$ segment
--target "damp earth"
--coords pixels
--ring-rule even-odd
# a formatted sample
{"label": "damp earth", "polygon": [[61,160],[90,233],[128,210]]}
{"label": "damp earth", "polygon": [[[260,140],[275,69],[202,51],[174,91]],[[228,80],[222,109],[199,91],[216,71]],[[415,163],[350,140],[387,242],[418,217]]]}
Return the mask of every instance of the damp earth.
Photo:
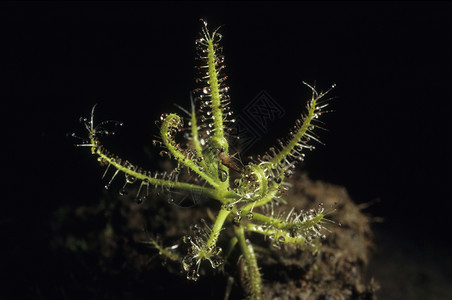
{"label": "damp earth", "polygon": [[[243,284],[240,280],[239,257],[233,253],[221,271],[212,270],[210,266],[201,264],[200,279],[195,282],[187,280],[181,266],[158,255],[158,251],[148,243],[149,236],[156,237],[159,243],[174,250],[185,251],[182,239],[189,233],[191,225],[200,224],[202,220],[210,221],[218,207],[208,205],[215,202],[196,195],[188,195],[191,199],[187,200],[187,195],[171,196],[171,201],[165,198],[165,192],[156,193],[138,205],[135,200],[132,188],[121,196],[111,188],[98,201],[89,206],[62,207],[56,212],[53,225],[54,235],[50,249],[65,266],[64,271],[54,287],[54,293],[63,295],[67,298],[106,299],[223,299],[243,299]],[[251,234],[247,237],[256,244],[255,250],[262,274],[264,299],[375,299],[379,284],[370,276],[366,275],[366,268],[371,258],[374,247],[370,219],[350,198],[344,187],[311,180],[306,175],[297,173],[292,178],[292,187],[286,196],[288,204],[275,207],[275,212],[293,207],[297,210],[307,210],[323,206],[331,223],[325,225],[328,230],[320,251],[314,255],[308,251],[279,247],[279,243]],[[192,201],[190,205],[184,205],[181,201]],[[220,243],[224,250],[228,246]]]}

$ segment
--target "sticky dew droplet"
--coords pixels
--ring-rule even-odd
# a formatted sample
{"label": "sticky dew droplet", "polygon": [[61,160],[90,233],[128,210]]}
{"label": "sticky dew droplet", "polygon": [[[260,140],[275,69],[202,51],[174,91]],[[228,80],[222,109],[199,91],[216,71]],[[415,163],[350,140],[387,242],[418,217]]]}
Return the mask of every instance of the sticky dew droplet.
{"label": "sticky dew droplet", "polygon": [[191,242],[192,238],[191,236],[187,235],[183,237],[183,242],[187,244]]}
{"label": "sticky dew droplet", "polygon": [[224,208],[228,211],[232,211],[233,207],[233,204],[229,203],[231,204],[226,204],[226,208]]}
{"label": "sticky dew droplet", "polygon": [[223,264],[224,263],[224,259],[218,256],[214,256],[213,258],[212,256],[211,263],[213,268],[217,268]]}
{"label": "sticky dew droplet", "polygon": [[200,276],[198,272],[195,270],[191,271],[187,274],[187,279],[191,280],[196,281],[198,280]]}
{"label": "sticky dew droplet", "polygon": [[226,171],[222,169],[219,169],[218,172],[218,174],[220,181],[224,182],[228,179],[228,175]]}

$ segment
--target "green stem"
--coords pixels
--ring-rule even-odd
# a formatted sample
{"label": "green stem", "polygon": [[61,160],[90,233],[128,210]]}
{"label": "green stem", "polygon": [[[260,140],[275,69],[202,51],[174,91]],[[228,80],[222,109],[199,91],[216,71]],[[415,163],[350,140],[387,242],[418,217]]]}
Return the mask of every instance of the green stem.
{"label": "green stem", "polygon": [[[308,230],[318,224],[321,223],[325,215],[320,213],[318,215],[312,218],[303,221],[299,221],[295,223],[293,222],[289,222],[268,216],[257,213],[253,213],[253,220],[258,222],[278,229],[285,230],[290,230],[303,231]],[[247,214],[242,210],[242,216]]]}
{"label": "green stem", "polygon": [[147,175],[136,171],[131,169],[124,166],[113,158],[103,153],[98,146],[97,142],[94,140],[90,141],[94,145],[92,148],[93,153],[99,156],[101,160],[111,165],[118,170],[126,174],[134,177],[142,181],[146,184],[150,184],[155,186],[180,189],[198,192],[210,197],[224,202],[223,195],[219,195],[217,191],[214,189],[191,184],[187,183],[178,182],[156,178]]}
{"label": "green stem", "polygon": [[[274,227],[279,228],[283,228],[285,223],[284,221],[270,217],[271,216],[268,216],[253,212],[253,221],[257,221],[260,223]],[[244,213],[243,211],[242,214]]]}
{"label": "green stem", "polygon": [[[299,247],[303,249],[307,249],[313,252],[317,252],[321,245],[318,239],[314,239],[308,243],[306,242],[306,238],[302,235],[291,236],[288,232],[282,229],[268,228],[264,228],[257,224],[248,223],[246,226],[246,231],[258,233],[271,238],[277,243],[277,248],[281,244],[288,244]],[[283,237],[283,239],[280,238]]]}
{"label": "green stem", "polygon": [[212,107],[212,115],[214,127],[214,134],[213,139],[215,143],[218,148],[224,148],[224,152],[228,153],[228,143],[224,136],[223,112],[221,105],[221,100],[216,65],[216,55],[214,47],[213,35],[208,41],[208,45],[207,49],[208,53],[208,70],[210,91]]}
{"label": "green stem", "polygon": [[213,226],[206,245],[209,252],[215,247],[218,240],[218,238],[223,227],[225,221],[228,216],[231,212],[223,208],[219,210],[219,212],[215,222]]}
{"label": "green stem", "polygon": [[201,143],[199,139],[199,135],[198,128],[194,104],[192,101],[191,106],[192,111],[191,114],[191,130],[192,142],[196,151],[196,155],[198,160],[201,160],[200,164],[206,171],[209,170],[207,166],[202,153],[203,151]]}
{"label": "green stem", "polygon": [[289,142],[286,147],[282,148],[283,149],[268,162],[275,164],[279,164],[292,152],[295,147],[299,144],[311,125],[312,120],[315,116],[315,113],[317,109],[317,101],[318,97],[311,100],[308,106],[308,113],[304,119],[302,124],[293,137]]}
{"label": "green stem", "polygon": [[153,239],[154,238],[149,237],[149,242],[145,242],[143,243],[151,245],[160,252],[159,253],[159,254],[173,261],[180,261],[180,256],[176,253],[172,252],[169,247],[165,248],[158,243],[157,240]]}
{"label": "green stem", "polygon": [[207,174],[200,170],[199,166],[193,162],[193,161],[186,157],[186,155],[179,150],[175,144],[170,132],[173,130],[176,125],[180,124],[181,120],[179,116],[175,114],[169,114],[165,119],[162,124],[161,131],[160,131],[162,138],[164,144],[176,160],[180,162],[191,169],[215,188],[218,188],[218,183]]}
{"label": "green stem", "polygon": [[251,243],[245,238],[244,228],[241,226],[234,226],[235,233],[238,240],[239,245],[244,256],[245,270],[246,274],[248,278],[248,285],[251,294],[249,299],[256,300],[262,300],[262,281],[253,247]]}

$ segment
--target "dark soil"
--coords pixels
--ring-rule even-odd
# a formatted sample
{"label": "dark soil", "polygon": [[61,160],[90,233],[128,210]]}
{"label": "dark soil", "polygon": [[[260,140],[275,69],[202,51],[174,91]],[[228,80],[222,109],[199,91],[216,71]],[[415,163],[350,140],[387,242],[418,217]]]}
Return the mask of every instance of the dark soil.
{"label": "dark soil", "polygon": [[[132,190],[128,196],[119,197],[113,192],[105,194],[101,201],[90,206],[62,207],[55,213],[53,227],[54,232],[50,250],[58,262],[53,285],[48,286],[37,284],[35,292],[42,296],[58,296],[64,299],[179,299],[224,299],[225,291],[230,289],[229,299],[244,299],[244,294],[239,280],[231,281],[231,277],[237,278],[237,256],[232,256],[222,273],[212,271],[207,264],[202,266],[201,279],[197,282],[188,281],[179,264],[167,261],[158,255],[156,250],[144,243],[149,237],[158,235],[160,243],[169,246],[179,243],[182,236],[188,233],[190,225],[199,223],[202,217],[209,222],[209,215],[217,210],[215,206],[206,209],[202,199],[198,199],[196,207],[184,208],[166,200],[167,195],[157,195],[140,205],[133,202]],[[370,259],[370,253],[373,247],[369,218],[350,199],[345,188],[317,181],[311,181],[306,175],[296,175],[293,181],[293,187],[286,196],[288,204],[277,208],[289,211],[293,205],[297,209],[317,208],[321,202],[329,213],[328,218],[336,223],[325,224],[329,231],[321,249],[316,255],[296,249],[276,249],[259,236],[249,236],[256,245],[256,252],[263,276],[265,299],[374,299],[378,284],[373,280],[365,280],[366,267]]]}
{"label": "dark soil", "polygon": [[370,225],[370,219],[362,213],[360,208],[352,202],[345,188],[317,181],[312,181],[305,175],[294,177],[292,188],[287,196],[288,206],[298,209],[308,209],[317,207],[322,202],[326,212],[332,211],[327,217],[336,223],[326,227],[331,231],[327,236],[320,251],[314,256],[305,251],[290,251],[286,254],[273,250],[270,257],[262,257],[261,265],[265,274],[271,275],[272,270],[281,270],[278,275],[274,274],[266,282],[264,295],[266,299],[375,299],[375,292],[378,288],[376,281],[365,282],[364,277],[367,265],[370,259],[370,252],[373,247]]}

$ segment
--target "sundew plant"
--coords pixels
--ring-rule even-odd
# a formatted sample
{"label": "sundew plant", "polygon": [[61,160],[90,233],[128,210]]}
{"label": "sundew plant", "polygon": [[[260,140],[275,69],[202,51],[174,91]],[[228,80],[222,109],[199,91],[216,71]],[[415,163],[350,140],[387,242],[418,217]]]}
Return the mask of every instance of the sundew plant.
{"label": "sundew plant", "polygon": [[[152,238],[149,242],[167,259],[178,262],[189,280],[197,280],[200,276],[200,264],[221,270],[233,251],[239,251],[240,280],[245,283],[247,296],[251,299],[262,299],[262,278],[252,239],[258,236],[269,241],[270,247],[284,249],[291,247],[313,252],[318,252],[327,231],[323,224],[328,221],[324,208],[320,206],[306,211],[297,211],[289,207],[285,213],[275,213],[273,207],[285,204],[284,195],[290,187],[288,181],[297,164],[304,160],[306,151],[314,150],[313,142],[320,142],[314,131],[322,126],[320,119],[328,104],[324,97],[327,93],[320,93],[306,83],[313,93],[303,113],[290,130],[287,137],[277,140],[276,145],[263,154],[254,156],[245,165],[235,159],[237,153],[231,153],[230,144],[235,137],[231,134],[234,122],[226,80],[223,49],[220,43],[222,36],[218,28],[213,31],[209,30],[207,22],[202,20],[202,30],[196,43],[199,75],[196,79],[198,87],[193,92],[190,111],[184,111],[190,117],[182,117],[177,114],[162,114],[159,121],[160,137],[153,143],[163,149],[160,153],[174,160],[174,169],[170,172],[157,172],[145,170],[139,166],[113,154],[102,145],[101,137],[113,133],[108,129],[113,125],[122,126],[122,122],[110,121],[95,123],[93,107],[90,117],[81,119],[88,132],[88,139],[79,146],[88,146],[101,165],[107,168],[104,175],[109,173],[113,174],[106,185],[107,189],[115,179],[124,182],[119,194],[124,194],[128,185],[137,185],[136,203],[140,203],[147,200],[151,190],[157,188],[166,193],[181,190],[203,195],[212,201],[219,202],[212,223],[200,219],[200,224],[193,224],[190,233],[180,238],[185,247],[165,247]],[[187,173],[197,180],[185,180]],[[179,253],[180,249],[188,249],[186,253]],[[219,245],[224,245],[228,245],[224,251]]]}

